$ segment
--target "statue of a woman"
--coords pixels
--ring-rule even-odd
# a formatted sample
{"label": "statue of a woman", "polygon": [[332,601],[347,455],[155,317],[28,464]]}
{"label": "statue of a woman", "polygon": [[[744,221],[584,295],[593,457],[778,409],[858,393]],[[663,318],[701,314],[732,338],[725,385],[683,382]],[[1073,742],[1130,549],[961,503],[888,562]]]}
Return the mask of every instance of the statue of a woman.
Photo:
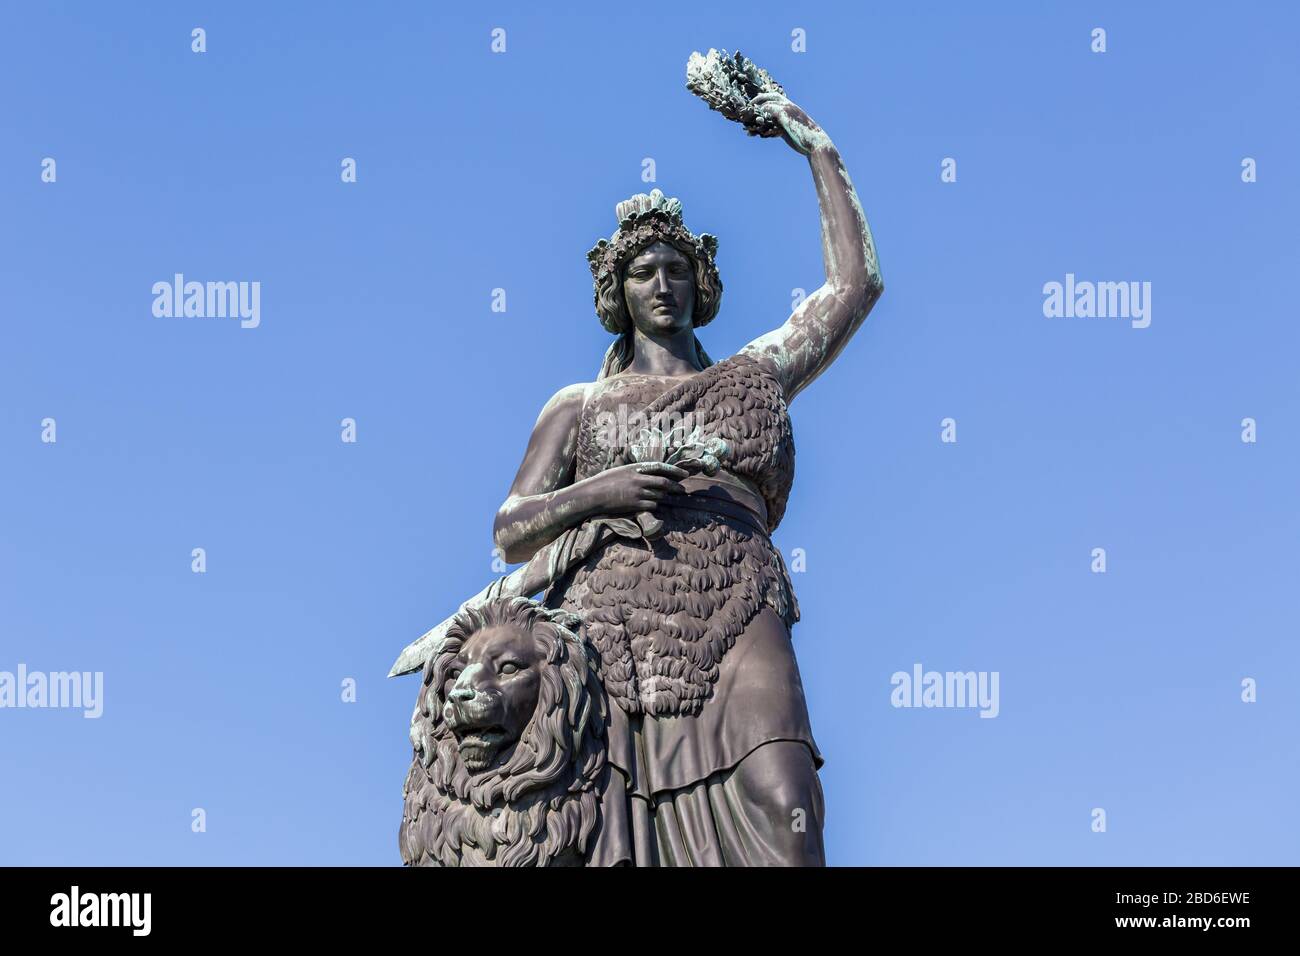
{"label": "statue of a woman", "polygon": [[614,771],[601,800],[601,826],[590,860],[593,865],[822,865],[821,756],[813,738],[789,631],[799,613],[784,565],[769,536],[782,517],[793,476],[794,453],[787,404],[836,359],[883,292],[870,228],[838,151],[823,129],[771,83],[738,117],[758,135],[779,135],[809,162],[818,197],[826,283],[803,301],[786,322],[715,365],[694,334],[718,314],[722,289],[715,263],[716,239],[687,230],[679,202],[656,190],[617,204],[618,230],[589,253],[599,320],[615,336],[596,381],[563,387],[543,408],[508,497],[496,517],[495,540],[510,562],[527,561],[575,530],[614,520],[621,532],[585,537],[566,562],[554,559],[545,604],[581,616],[585,635],[600,654],[599,673],[610,701],[608,762]]}

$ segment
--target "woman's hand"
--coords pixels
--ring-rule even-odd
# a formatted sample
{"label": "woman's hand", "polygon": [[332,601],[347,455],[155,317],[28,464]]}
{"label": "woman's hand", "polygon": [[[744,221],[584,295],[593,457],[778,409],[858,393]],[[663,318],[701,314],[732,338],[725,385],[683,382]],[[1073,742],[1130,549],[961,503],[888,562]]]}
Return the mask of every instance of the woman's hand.
{"label": "woman's hand", "polygon": [[807,157],[817,146],[829,144],[830,140],[824,131],[798,106],[782,94],[772,92],[760,94],[751,101],[752,107],[771,118],[781,129],[783,139],[796,151]]}
{"label": "woman's hand", "polygon": [[591,514],[623,514],[652,511],[667,494],[686,494],[680,480],[690,475],[685,469],[660,462],[642,462],[610,468],[575,484],[573,490],[580,493],[584,512]]}

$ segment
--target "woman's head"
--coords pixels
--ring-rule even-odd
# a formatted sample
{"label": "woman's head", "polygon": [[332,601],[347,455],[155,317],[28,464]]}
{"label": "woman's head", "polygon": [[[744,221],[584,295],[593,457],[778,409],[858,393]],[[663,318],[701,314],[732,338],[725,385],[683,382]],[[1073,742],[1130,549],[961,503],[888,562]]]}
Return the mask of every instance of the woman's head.
{"label": "woman's head", "polygon": [[696,279],[693,259],[668,243],[659,240],[642,249],[632,257],[622,271],[623,298],[633,327],[643,334],[651,336],[673,335],[692,327]]}
{"label": "woman's head", "polygon": [[649,194],[638,194],[616,205],[619,227],[609,240],[601,239],[588,254],[594,281],[596,311],[605,329],[615,334],[630,334],[635,327],[662,325],[664,299],[671,298],[682,308],[689,276],[691,301],[686,312],[696,329],[714,319],[720,307],[722,287],[715,263],[717,239],[709,234],[693,235],[682,222],[681,203],[656,189]]}
{"label": "woman's head", "polygon": [[721,290],[714,271],[691,252],[670,241],[656,240],[629,254],[617,272],[610,274],[606,281],[597,286],[596,309],[605,327],[623,334],[638,329],[645,334],[662,335],[704,325],[717,314]]}
{"label": "woman's head", "polygon": [[[616,205],[619,227],[609,240],[602,239],[587,253],[593,276],[596,311],[605,329],[619,336],[607,354],[600,377],[620,371],[632,361],[634,330],[657,337],[704,326],[718,314],[723,289],[715,262],[717,239],[709,234],[693,235],[682,222],[681,203],[656,189],[649,194],[638,194]],[[696,339],[700,368],[712,363]]]}

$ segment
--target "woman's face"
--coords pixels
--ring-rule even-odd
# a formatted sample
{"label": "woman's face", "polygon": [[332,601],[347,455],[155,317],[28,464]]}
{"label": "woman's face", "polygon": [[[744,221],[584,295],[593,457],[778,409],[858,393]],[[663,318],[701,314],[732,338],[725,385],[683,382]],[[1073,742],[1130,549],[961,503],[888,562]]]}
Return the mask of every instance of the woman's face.
{"label": "woman's face", "polygon": [[656,337],[669,336],[691,328],[695,301],[695,272],[692,260],[670,244],[660,241],[645,248],[628,263],[623,275],[623,286],[626,302],[634,327],[643,334]]}

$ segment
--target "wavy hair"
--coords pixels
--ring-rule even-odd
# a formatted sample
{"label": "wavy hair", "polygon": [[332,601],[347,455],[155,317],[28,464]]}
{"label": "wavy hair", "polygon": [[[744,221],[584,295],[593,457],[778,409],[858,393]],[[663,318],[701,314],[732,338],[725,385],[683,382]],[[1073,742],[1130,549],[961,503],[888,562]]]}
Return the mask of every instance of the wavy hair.
{"label": "wavy hair", "polygon": [[[693,328],[701,328],[715,318],[720,309],[723,287],[715,269],[700,259],[691,247],[667,237],[657,237],[635,248],[623,257],[618,267],[604,275],[596,284],[596,311],[603,326],[618,336],[606,351],[597,379],[601,380],[624,370],[632,363],[635,351],[632,321],[623,291],[623,270],[634,258],[655,242],[665,242],[686,256],[693,266],[695,277],[695,300],[692,321]],[[694,346],[698,365],[703,369],[714,364],[698,338],[694,336]]]}

